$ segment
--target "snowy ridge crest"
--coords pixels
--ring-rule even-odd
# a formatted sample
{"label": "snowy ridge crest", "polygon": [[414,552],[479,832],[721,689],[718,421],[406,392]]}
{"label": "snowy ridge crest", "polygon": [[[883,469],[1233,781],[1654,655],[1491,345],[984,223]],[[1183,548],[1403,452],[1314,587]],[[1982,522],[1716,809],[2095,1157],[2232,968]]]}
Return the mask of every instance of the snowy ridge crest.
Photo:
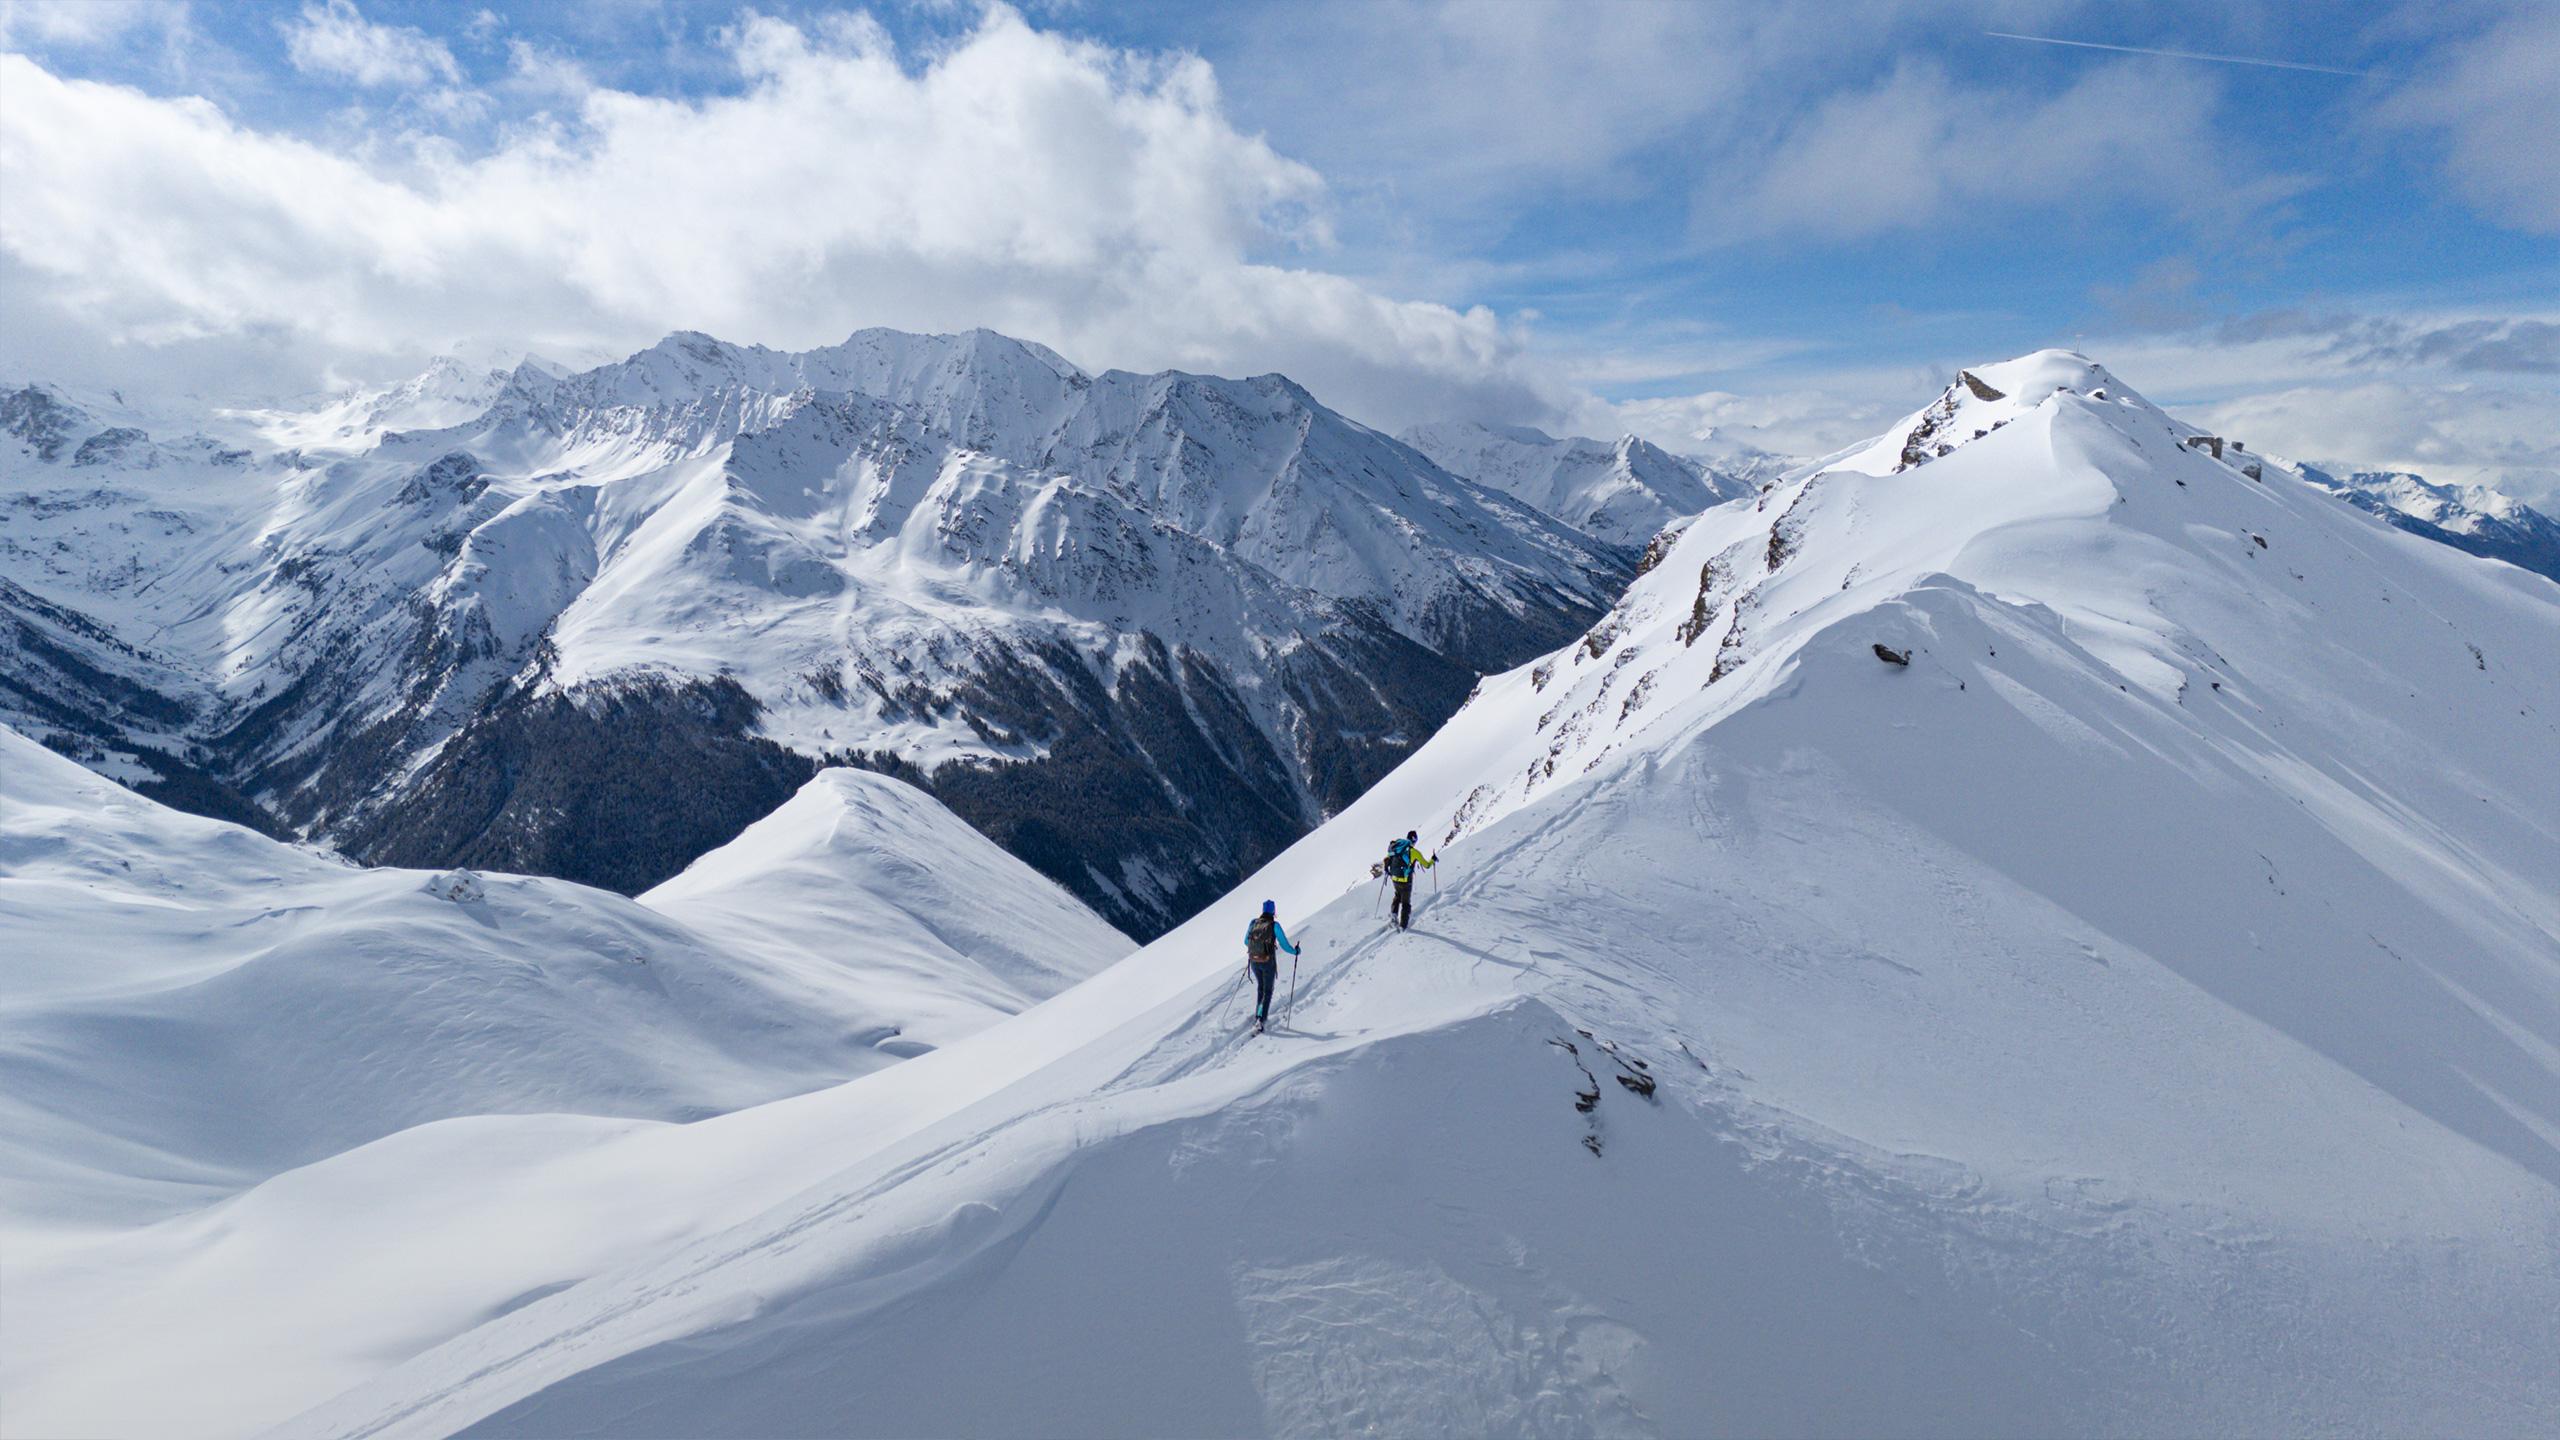
{"label": "snowy ridge crest", "polygon": [[[2049,351],[1966,371],[1936,400],[1869,444],[1772,486],[1750,504],[1713,509],[1678,533],[1625,595],[1573,648],[1485,685],[1471,705],[1515,704],[1535,716],[1536,745],[1520,744],[1512,783],[1478,785],[1451,816],[1443,837],[1452,841],[1626,753],[1662,743],[1641,738],[1658,727],[1694,731],[1782,688],[1801,651],[1822,636],[1927,593],[2027,605],[2125,684],[2181,705],[2194,685],[2220,687],[2188,622],[2149,590],[2103,567],[2016,563],[2033,535],[2078,536],[2097,548],[2131,544],[2165,564],[2207,573],[2272,559],[2266,510],[2271,497],[2294,502],[2303,486],[2270,491],[2265,469],[2238,448],[2218,457],[2180,423],[2083,355]],[[1908,622],[1880,625],[1874,641],[1898,653],[1909,648]]]}

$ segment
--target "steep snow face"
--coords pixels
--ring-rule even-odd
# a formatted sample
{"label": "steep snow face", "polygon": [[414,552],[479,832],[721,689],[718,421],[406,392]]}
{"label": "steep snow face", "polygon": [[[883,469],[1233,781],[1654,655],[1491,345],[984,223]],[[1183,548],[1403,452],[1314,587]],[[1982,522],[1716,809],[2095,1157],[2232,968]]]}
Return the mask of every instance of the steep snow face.
{"label": "steep snow face", "polygon": [[2496,558],[2560,581],[2560,521],[2500,492],[2476,485],[2439,485],[2407,472],[2337,472],[2309,465],[2295,466],[2304,479],[2407,530],[2474,554]]}
{"label": "steep snow face", "polygon": [[172,428],[169,417],[131,405],[117,393],[73,395],[54,386],[0,384],[0,722],[46,738],[104,773],[190,809],[263,824],[267,817],[201,745],[225,711],[204,651],[194,643],[223,593],[258,565],[242,537],[272,492],[281,467],[255,457],[251,444]]}
{"label": "steep snow face", "polygon": [[[237,1309],[205,1292],[173,1306],[160,1286],[173,1267],[204,1265],[248,1300],[295,1268],[300,1238],[356,1216],[300,1200],[370,1168],[373,1147],[423,1145],[466,1167],[484,1136],[546,1154],[807,1092],[964,1037],[1112,963],[1131,946],[1080,905],[910,787],[885,777],[827,771],[773,816],[641,902],[556,881],[497,874],[363,869],[142,799],[7,730],[0,730],[0,1163],[0,1285],[10,1297],[11,1337],[0,1371],[14,1432],[192,1425],[185,1405],[138,1407],[121,1355],[188,1349],[207,1323],[231,1331],[242,1393],[308,1404],[314,1370],[256,1360],[262,1301]],[[584,1242],[524,1233],[499,1247],[538,1269]],[[432,1276],[406,1273],[387,1293],[452,1293]]]}
{"label": "steep snow face", "polygon": [[[1943,398],[1957,438],[1904,465],[1920,417],[1851,457],[1699,518],[1581,642],[1486,684],[1430,745],[1218,906],[1087,984],[969,1041],[825,1094],[531,1161],[493,1145],[467,1183],[516,1195],[522,1220],[627,1233],[611,1180],[638,1172],[676,1178],[656,1221],[694,1236],[477,1326],[284,1426],[284,1435],[617,1434],[636,1416],[688,1435],[1042,1429],[1171,1432],[1980,1433],[2533,1431],[2560,1397],[2560,797],[2560,598],[2545,581],[2408,536],[2272,469],[2254,480],[2077,356],[2046,355],[1970,372],[2002,398]],[[1242,921],[1268,895],[1308,947],[1292,1013],[1275,1036],[1241,1037],[1234,965]],[[427,1305],[344,1332],[322,1295],[292,1296],[262,1320],[344,1376],[431,1328]],[[1414,931],[1381,932],[1365,859],[1411,825],[1440,844]],[[417,1255],[476,1257],[485,1241],[424,1193],[371,1222]],[[442,1159],[391,1145],[373,1163],[405,1180]],[[463,1293],[521,1294],[505,1267],[481,1267]]]}
{"label": "steep snow face", "polygon": [[1725,501],[1757,492],[1756,479],[1672,454],[1632,434],[1610,443],[1580,438],[1559,439],[1528,427],[1495,427],[1473,422],[1446,422],[1412,428],[1399,437],[1449,471],[1501,491],[1601,539],[1640,548],[1667,526]]}

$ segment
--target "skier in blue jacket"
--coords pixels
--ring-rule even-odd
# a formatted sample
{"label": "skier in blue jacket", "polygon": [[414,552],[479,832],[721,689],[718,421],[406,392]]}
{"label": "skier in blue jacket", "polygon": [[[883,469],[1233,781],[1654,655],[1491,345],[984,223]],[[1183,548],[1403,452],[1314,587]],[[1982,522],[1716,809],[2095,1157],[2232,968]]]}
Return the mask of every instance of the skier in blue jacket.
{"label": "skier in blue jacket", "polygon": [[1276,983],[1278,954],[1284,950],[1294,956],[1300,953],[1299,947],[1290,941],[1277,919],[1275,902],[1267,900],[1262,903],[1261,913],[1249,923],[1246,935],[1248,967],[1257,986],[1256,1033],[1262,1033],[1266,1026],[1271,1001]]}

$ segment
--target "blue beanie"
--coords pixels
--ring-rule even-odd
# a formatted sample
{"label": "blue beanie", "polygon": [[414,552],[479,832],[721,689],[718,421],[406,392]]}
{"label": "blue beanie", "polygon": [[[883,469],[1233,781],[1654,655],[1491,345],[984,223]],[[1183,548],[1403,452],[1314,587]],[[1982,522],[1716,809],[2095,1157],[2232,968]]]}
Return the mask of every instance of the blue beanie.
{"label": "blue beanie", "polygon": [[1272,915],[1276,913],[1276,909],[1275,902],[1266,899],[1262,904],[1262,913],[1265,915]]}

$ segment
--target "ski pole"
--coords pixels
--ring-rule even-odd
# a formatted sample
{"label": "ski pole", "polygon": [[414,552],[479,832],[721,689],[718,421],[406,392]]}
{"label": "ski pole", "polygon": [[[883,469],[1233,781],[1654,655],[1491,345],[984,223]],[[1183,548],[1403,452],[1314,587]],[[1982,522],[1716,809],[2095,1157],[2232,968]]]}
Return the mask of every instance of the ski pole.
{"label": "ski pole", "polygon": [[1250,963],[1240,970],[1235,981],[1229,988],[1217,1012],[1217,1023],[1223,1026],[1232,1009],[1235,997],[1241,993],[1244,987],[1244,981],[1250,977]]}
{"label": "ski pole", "polygon": [[1299,962],[1303,952],[1296,952],[1293,956],[1291,983],[1287,1005],[1284,1011],[1284,1021],[1294,1019],[1294,1000]]}

